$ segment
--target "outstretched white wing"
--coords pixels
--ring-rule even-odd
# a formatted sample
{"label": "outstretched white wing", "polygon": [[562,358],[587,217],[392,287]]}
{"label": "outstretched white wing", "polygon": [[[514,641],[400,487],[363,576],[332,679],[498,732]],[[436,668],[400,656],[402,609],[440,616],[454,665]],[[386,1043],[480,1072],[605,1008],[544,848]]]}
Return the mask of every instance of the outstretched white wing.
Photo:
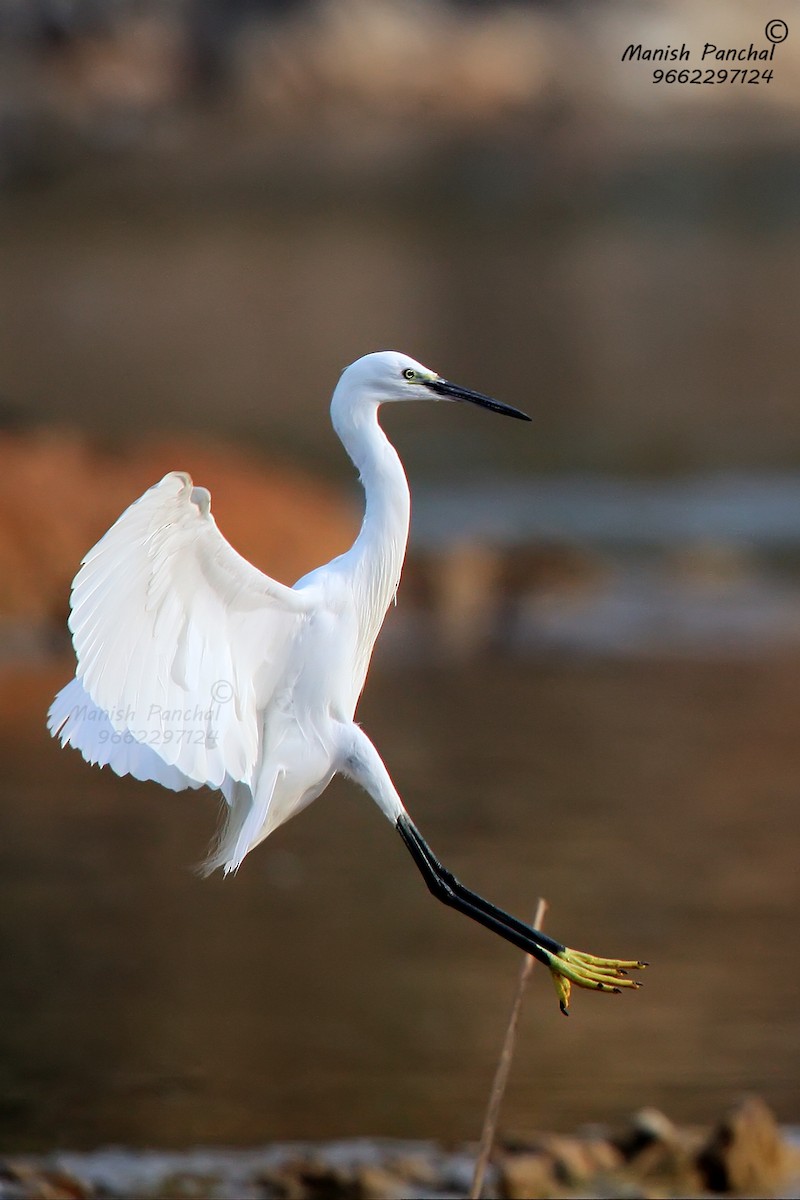
{"label": "outstretched white wing", "polygon": [[209,494],[183,473],[170,473],[130,506],[86,556],[73,584],[69,624],[78,661],[76,680],[59,694],[50,711],[50,731],[79,748],[89,760],[109,762],[113,769],[178,787],[207,785],[229,791],[233,780],[252,786],[259,755],[259,718],[281,680],[298,631],[313,603],[312,590],[298,591],[273,581],[241,557],[222,537],[211,514]]}

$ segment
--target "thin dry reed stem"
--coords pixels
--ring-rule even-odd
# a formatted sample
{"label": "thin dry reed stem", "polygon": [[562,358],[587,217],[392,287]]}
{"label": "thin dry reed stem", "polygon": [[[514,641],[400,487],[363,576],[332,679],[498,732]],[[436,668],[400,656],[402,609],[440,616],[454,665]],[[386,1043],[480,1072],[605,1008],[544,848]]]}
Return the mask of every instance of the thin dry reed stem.
{"label": "thin dry reed stem", "polygon": [[[526,987],[536,960],[526,953],[520,973],[516,993],[494,1079],[485,1116],[470,1194],[470,1200],[480,1200],[485,1173],[495,1138],[499,1113],[505,1091],[514,1051],[517,1026]],[[548,906],[545,899],[540,897],[533,920],[533,928],[541,929]]]}

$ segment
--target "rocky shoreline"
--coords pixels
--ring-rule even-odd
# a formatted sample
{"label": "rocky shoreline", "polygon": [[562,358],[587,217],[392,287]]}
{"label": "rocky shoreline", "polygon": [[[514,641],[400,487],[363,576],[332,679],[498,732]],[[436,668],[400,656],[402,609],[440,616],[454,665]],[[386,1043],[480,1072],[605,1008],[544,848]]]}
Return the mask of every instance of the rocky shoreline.
{"label": "rocky shoreline", "polygon": [[[367,1138],[325,1143],[288,1143],[249,1150],[198,1149],[180,1152],[107,1149],[89,1153],[61,1152],[38,1156],[8,1156],[0,1161],[0,1200],[89,1200],[96,1197],[177,1198],[224,1200],[449,1200],[470,1195],[475,1155],[474,1145],[449,1149],[432,1142],[410,1142]],[[712,1127],[678,1127],[657,1109],[642,1109],[620,1132],[594,1128],[572,1136],[546,1133],[503,1138],[495,1150],[482,1195],[510,1200],[535,1200],[547,1197],[632,1197],[651,1198],[717,1196],[800,1196],[800,1141],[781,1129],[762,1099],[744,1098]]]}

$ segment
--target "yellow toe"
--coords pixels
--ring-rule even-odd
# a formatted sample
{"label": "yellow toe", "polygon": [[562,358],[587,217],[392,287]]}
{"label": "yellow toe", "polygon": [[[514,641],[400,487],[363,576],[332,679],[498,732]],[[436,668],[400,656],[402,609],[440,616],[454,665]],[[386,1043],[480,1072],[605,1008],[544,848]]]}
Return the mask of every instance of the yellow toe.
{"label": "yellow toe", "polygon": [[628,971],[644,968],[647,964],[637,960],[620,960],[603,958],[566,948],[561,953],[550,955],[549,964],[562,1012],[567,1016],[572,984],[586,989],[618,994],[623,988],[636,989],[642,985],[639,981],[628,977]]}

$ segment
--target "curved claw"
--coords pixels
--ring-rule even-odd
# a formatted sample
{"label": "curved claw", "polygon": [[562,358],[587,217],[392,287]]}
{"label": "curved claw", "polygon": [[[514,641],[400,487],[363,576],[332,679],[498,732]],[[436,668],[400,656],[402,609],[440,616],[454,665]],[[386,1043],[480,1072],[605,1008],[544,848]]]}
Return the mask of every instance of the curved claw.
{"label": "curved claw", "polygon": [[628,978],[628,970],[644,969],[648,964],[640,961],[608,959],[591,955],[565,947],[562,952],[548,954],[548,963],[559,1000],[562,1013],[569,1015],[568,1008],[572,984],[584,988],[609,993],[618,993],[624,988],[636,989],[642,986],[641,981]]}

